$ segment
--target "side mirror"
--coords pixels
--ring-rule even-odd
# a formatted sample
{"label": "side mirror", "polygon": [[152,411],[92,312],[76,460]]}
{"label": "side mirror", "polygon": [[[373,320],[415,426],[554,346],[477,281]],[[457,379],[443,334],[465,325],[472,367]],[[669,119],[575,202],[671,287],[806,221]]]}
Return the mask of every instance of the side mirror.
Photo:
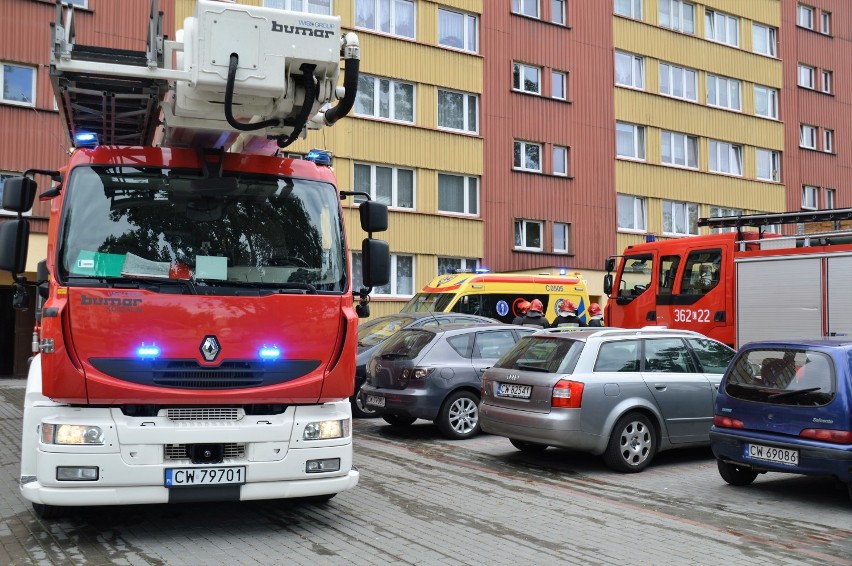
{"label": "side mirror", "polygon": [[615,267],[615,259],[614,257],[610,257],[606,259],[605,264],[605,268],[604,266],[605,271],[610,272],[614,271]]}
{"label": "side mirror", "polygon": [[[25,270],[29,236],[29,223],[25,220],[17,219],[15,220],[9,220],[0,225],[0,271],[6,271],[16,274],[23,273]],[[4,208],[7,201],[4,194]]]}
{"label": "side mirror", "polygon": [[390,279],[390,257],[389,246],[386,241],[369,238],[365,238],[362,244],[362,267],[363,281],[364,285],[371,288],[386,285]]}
{"label": "side mirror", "polygon": [[2,205],[3,209],[19,213],[23,213],[29,211],[33,205],[37,190],[37,184],[33,179],[26,177],[15,177],[6,180],[3,186]]}
{"label": "side mirror", "polygon": [[[360,203],[359,207],[360,221],[362,229],[368,233],[385,231],[388,227],[388,210],[386,205],[372,200]],[[364,253],[366,254],[366,248]]]}
{"label": "side mirror", "polygon": [[603,284],[603,288],[604,292],[607,296],[611,295],[613,288],[613,276],[611,273],[607,273],[604,277]]}
{"label": "side mirror", "polygon": [[49,273],[46,264],[46,260],[40,260],[37,265],[37,273],[36,277],[37,281],[37,289],[40,297],[45,300],[49,297]]}

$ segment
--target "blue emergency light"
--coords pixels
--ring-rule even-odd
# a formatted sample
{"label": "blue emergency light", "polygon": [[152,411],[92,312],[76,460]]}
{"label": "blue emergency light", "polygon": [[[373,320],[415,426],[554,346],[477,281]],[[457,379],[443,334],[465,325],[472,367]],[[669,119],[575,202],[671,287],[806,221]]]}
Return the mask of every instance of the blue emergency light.
{"label": "blue emergency light", "polygon": [[145,358],[154,358],[158,357],[160,353],[160,349],[155,344],[149,345],[145,345],[145,343],[141,343],[143,344],[137,348],[136,353],[138,357]]}
{"label": "blue emergency light", "polygon": [[281,350],[276,346],[264,346],[259,350],[259,357],[264,360],[274,360],[280,358],[281,354]]}
{"label": "blue emergency light", "polygon": [[314,162],[315,164],[320,165],[331,166],[332,162],[332,153],[328,151],[317,149],[311,149],[307,154],[305,158],[308,161]]}
{"label": "blue emergency light", "polygon": [[76,146],[80,147],[91,146],[96,146],[98,142],[96,134],[88,132],[79,132],[75,134],[75,142]]}

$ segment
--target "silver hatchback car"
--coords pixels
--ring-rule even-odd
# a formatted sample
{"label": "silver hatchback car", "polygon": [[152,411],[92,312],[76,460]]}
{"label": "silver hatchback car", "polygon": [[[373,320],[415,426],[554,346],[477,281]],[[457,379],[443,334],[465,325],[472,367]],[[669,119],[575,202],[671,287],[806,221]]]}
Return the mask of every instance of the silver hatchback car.
{"label": "silver hatchback car", "polygon": [[709,444],[709,431],[713,421],[714,401],[722,375],[735,352],[726,345],[693,332],[668,330],[654,327],[640,330],[609,329],[601,330],[580,330],[558,333],[540,332],[524,338],[483,374],[480,422],[483,431],[508,438],[517,449],[529,452],[541,451],[551,445],[603,456],[608,466],[620,472],[639,472],[649,465],[656,453],[665,449]]}

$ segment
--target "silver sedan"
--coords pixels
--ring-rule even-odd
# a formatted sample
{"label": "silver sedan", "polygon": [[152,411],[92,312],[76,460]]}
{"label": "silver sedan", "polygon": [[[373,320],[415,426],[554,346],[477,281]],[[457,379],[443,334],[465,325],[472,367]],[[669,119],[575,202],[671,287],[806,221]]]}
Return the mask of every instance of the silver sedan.
{"label": "silver sedan", "polygon": [[649,465],[656,453],[665,449],[709,444],[709,431],[713,421],[714,401],[721,377],[734,354],[729,347],[694,332],[647,328],[640,330],[584,330],[561,333],[538,333],[524,338],[483,375],[480,421],[483,431],[509,438],[513,445],[522,451],[535,452],[553,446],[601,455],[610,467],[620,472],[639,472]]}

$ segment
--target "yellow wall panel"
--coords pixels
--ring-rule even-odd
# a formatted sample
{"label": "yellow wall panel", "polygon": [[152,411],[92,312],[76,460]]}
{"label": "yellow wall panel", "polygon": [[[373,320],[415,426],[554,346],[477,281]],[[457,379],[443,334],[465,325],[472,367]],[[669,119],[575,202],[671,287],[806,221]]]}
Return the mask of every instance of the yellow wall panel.
{"label": "yellow wall panel", "polygon": [[[412,212],[389,211],[389,231],[374,234],[375,237],[388,241],[392,252],[411,253],[416,250],[418,254],[447,257],[483,257],[483,241],[484,237],[481,220]],[[346,208],[344,212],[350,246],[355,249],[360,247],[360,242],[367,235],[361,230],[357,207]]]}
{"label": "yellow wall panel", "polygon": [[[760,22],[776,27],[780,27],[781,17],[780,0],[703,0],[702,4],[707,8],[714,9],[725,13],[743,18]],[[748,35],[751,35],[751,30],[748,28]],[[703,20],[702,22],[702,34],[703,32]]]}

